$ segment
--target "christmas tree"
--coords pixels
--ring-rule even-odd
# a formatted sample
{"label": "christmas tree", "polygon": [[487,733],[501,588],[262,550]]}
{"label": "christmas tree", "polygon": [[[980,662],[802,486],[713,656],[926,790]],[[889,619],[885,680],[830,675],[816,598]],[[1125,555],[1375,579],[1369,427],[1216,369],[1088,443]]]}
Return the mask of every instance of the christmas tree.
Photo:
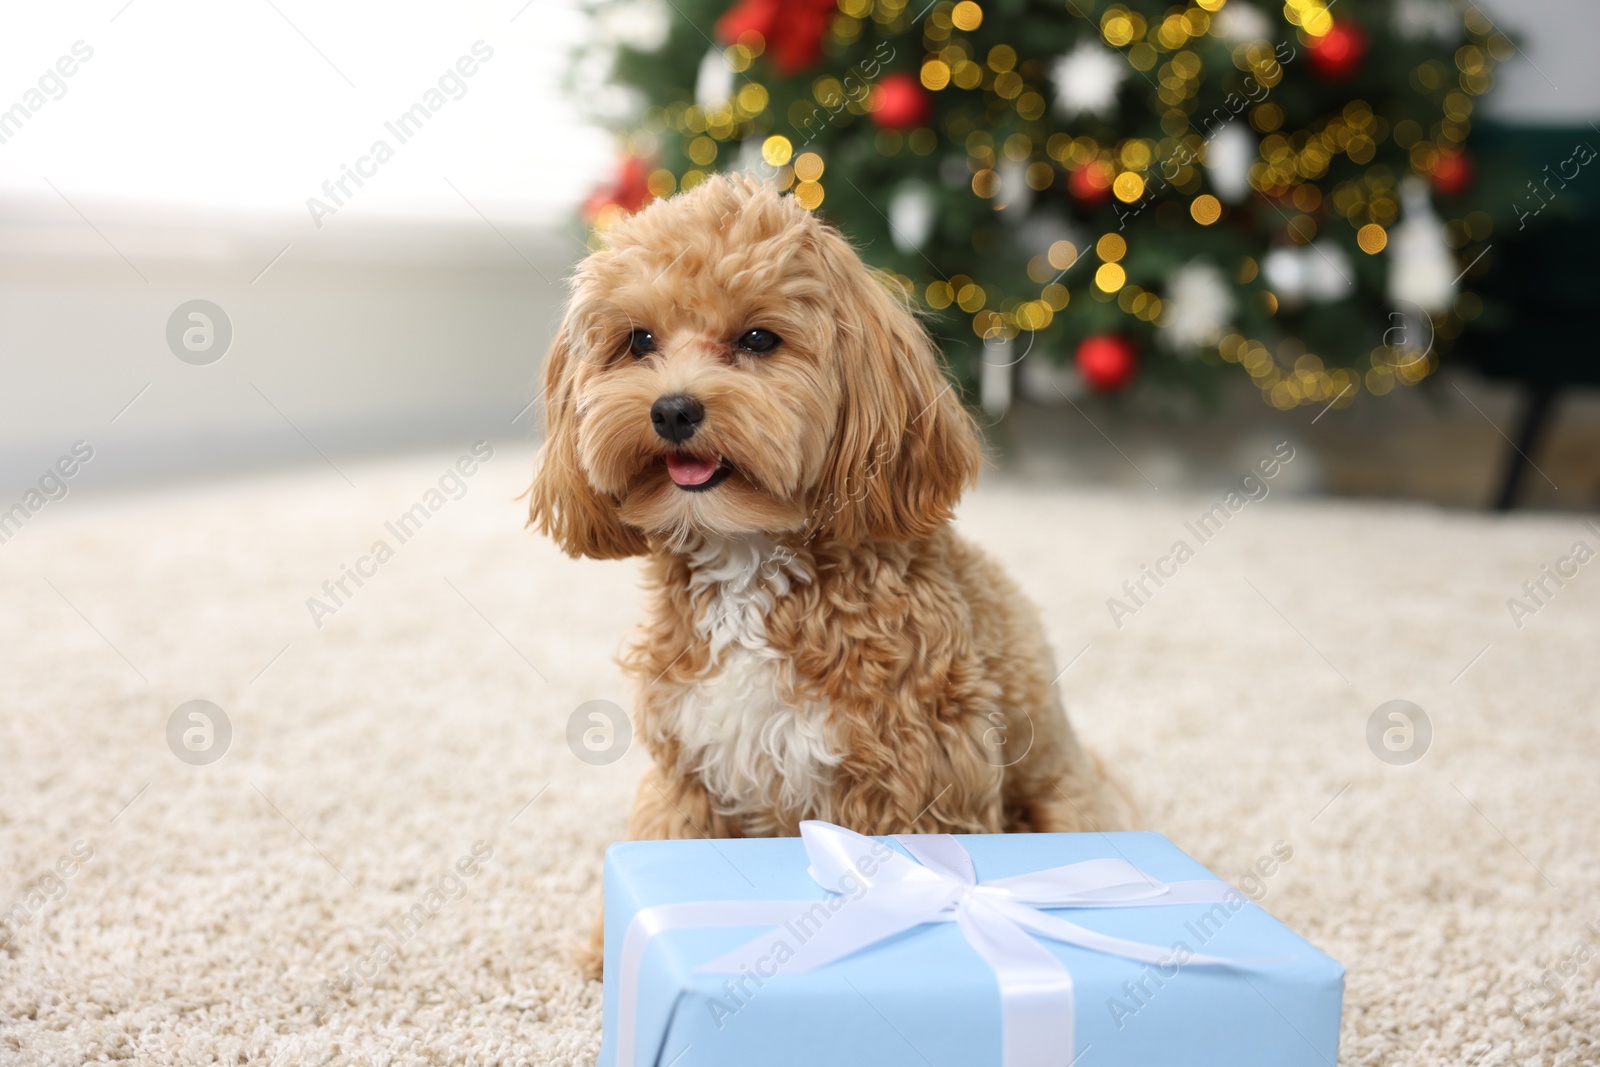
{"label": "christmas tree", "polygon": [[618,215],[728,169],[757,172],[836,224],[923,309],[958,375],[1030,359],[1073,359],[1083,382],[1103,393],[1208,390],[1228,375],[1247,375],[1276,408],[1348,403],[1423,380],[1482,304],[1466,287],[1484,267],[1496,218],[1466,144],[1475,108],[1514,46],[1479,11],[1444,0],[1288,0],[1281,8],[1239,0],[1193,0],[1188,5],[1141,0],[736,0],[595,0],[596,42],[578,64],[586,97],[604,102],[622,137],[618,178],[584,205],[595,243]]}

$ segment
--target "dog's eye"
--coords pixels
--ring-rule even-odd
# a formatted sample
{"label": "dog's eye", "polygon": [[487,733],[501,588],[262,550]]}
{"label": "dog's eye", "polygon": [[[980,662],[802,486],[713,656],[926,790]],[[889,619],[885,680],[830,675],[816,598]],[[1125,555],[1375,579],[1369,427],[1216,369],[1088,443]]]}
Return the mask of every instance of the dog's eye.
{"label": "dog's eye", "polygon": [[641,359],[655,351],[657,346],[655,336],[647,329],[634,329],[631,333],[629,341],[629,351],[636,358]]}
{"label": "dog's eye", "polygon": [[766,329],[755,328],[748,331],[741,336],[736,343],[739,348],[746,351],[759,354],[770,352],[780,343],[780,338],[774,333]]}

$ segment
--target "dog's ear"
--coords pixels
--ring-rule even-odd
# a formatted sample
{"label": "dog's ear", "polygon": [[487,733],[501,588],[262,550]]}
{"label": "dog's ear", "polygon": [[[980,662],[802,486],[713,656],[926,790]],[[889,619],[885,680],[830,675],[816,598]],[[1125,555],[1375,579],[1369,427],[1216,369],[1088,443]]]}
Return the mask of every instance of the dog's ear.
{"label": "dog's ear", "polygon": [[982,458],[980,437],[953,384],[945,377],[938,351],[923,327],[881,276],[867,268],[840,234],[823,228],[817,239],[824,270],[841,308],[834,341],[843,384],[839,424],[815,498],[809,534],[850,542],[871,538],[904,541],[928,537],[946,521],[962,492],[976,480]]}
{"label": "dog's ear", "polygon": [[541,374],[541,386],[544,438],[537,457],[533,481],[529,493],[529,525],[550,536],[568,555],[595,558],[622,558],[644,553],[649,548],[643,533],[620,522],[615,503],[593,490],[585,475],[578,452],[578,420],[575,376],[586,353],[576,350],[570,318],[560,328],[545,359]]}

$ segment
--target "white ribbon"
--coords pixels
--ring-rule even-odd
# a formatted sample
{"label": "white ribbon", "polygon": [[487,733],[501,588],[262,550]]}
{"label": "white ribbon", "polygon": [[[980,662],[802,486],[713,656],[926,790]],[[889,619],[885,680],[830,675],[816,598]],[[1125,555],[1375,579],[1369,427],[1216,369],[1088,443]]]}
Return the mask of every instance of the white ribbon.
{"label": "white ribbon", "polygon": [[[809,820],[800,825],[813,879],[826,890],[844,895],[844,901],[735,901],[682,903],[642,909],[626,931],[620,961],[616,1067],[635,1067],[640,966],[649,940],[664,930],[691,927],[750,925],[790,926],[823,907],[827,915],[782,964],[782,971],[804,974],[927,922],[952,921],[997,977],[1001,1001],[1003,1067],[1057,1067],[1075,1054],[1075,1012],[1072,977],[1063,963],[1034,938],[1040,937],[1149,964],[1170,964],[1174,950],[1099,933],[1044,912],[1041,908],[1158,906],[1243,899],[1231,886],[1216,880],[1163,883],[1121,859],[1097,859],[1001,879],[978,881],[970,856],[955,837],[947,835],[898,835],[895,839],[915,858],[915,862],[867,837],[829,823]],[[773,941],[769,931],[697,969],[700,974],[738,974],[770,959]],[[1223,965],[1250,962],[1188,953],[1182,965]]]}

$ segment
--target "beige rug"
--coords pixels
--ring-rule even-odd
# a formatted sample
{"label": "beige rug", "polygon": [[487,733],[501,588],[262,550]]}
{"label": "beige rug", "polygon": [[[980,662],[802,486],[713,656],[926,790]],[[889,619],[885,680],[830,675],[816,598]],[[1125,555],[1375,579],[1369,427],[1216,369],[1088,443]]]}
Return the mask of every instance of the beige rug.
{"label": "beige rug", "polygon": [[[633,563],[572,562],[519,527],[528,451],[512,446],[430,499],[457,452],[377,464],[327,468],[94,501],[79,495],[46,505],[0,553],[0,923],[0,1064],[591,1064],[599,1046],[600,986],[583,982],[564,950],[591,916],[603,847],[619,834],[643,752],[599,768],[577,760],[564,741],[568,714],[586,699],[627,700],[610,657],[638,610]],[[1294,856],[1263,883],[1267,907],[1348,966],[1342,1063],[1369,1065],[1600,1064],[1600,561],[1586,565],[1518,628],[1506,601],[1595,532],[1569,517],[1489,518],[1416,509],[1298,501],[1280,492],[1242,508],[1204,545],[1184,526],[1217,501],[995,487],[968,499],[960,524],[997,554],[1043,606],[1076,725],[1135,785],[1152,826],[1234,881],[1282,841]],[[1409,767],[1381,762],[1366,741],[1370,714],[1392,698],[1416,702],[1433,725],[1428,753]],[[215,702],[232,724],[226,755],[208,766],[179,761],[166,739],[173,710],[196,698]],[[1183,538],[1197,551],[1168,579],[1116,626],[1105,602]],[[322,591],[344,564],[371,574],[334,601]],[[182,719],[177,733],[208,755],[202,721]],[[407,541],[385,527],[420,502]],[[361,561],[382,538],[393,558]],[[393,960],[374,947],[404,941]]]}

